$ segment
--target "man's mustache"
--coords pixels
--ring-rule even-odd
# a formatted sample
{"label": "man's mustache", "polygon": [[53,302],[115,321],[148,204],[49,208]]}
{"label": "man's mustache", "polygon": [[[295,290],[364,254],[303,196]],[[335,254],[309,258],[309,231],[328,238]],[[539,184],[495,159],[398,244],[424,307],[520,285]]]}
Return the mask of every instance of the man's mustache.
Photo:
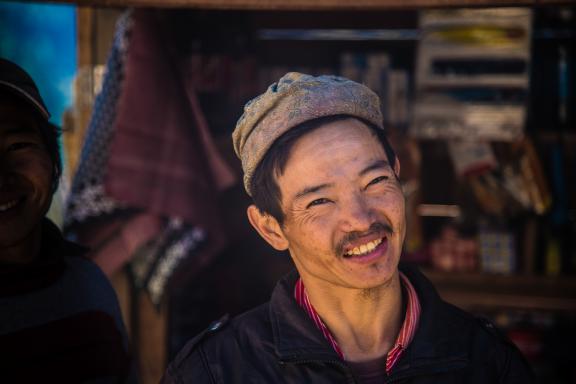
{"label": "man's mustache", "polygon": [[345,235],[338,243],[336,247],[336,254],[341,255],[344,253],[344,249],[346,244],[354,242],[359,239],[372,235],[377,234],[382,236],[385,234],[389,236],[393,233],[392,227],[387,223],[378,222],[374,222],[367,231],[361,232],[357,231],[351,232]]}

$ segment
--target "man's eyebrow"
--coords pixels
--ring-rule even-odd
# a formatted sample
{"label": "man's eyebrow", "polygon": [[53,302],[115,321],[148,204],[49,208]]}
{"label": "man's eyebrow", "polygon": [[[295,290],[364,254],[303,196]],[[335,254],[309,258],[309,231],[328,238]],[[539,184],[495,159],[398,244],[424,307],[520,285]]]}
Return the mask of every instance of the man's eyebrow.
{"label": "man's eyebrow", "polygon": [[[13,135],[20,134],[39,134],[38,129],[34,127],[29,124],[13,124],[15,125],[10,124],[10,127],[4,132],[7,134]],[[2,122],[0,122],[0,125],[2,125]]]}
{"label": "man's eyebrow", "polygon": [[307,196],[308,195],[318,192],[331,186],[333,185],[329,183],[324,183],[326,184],[315,185],[317,186],[306,187],[300,191],[295,195],[293,200],[298,200],[303,198]]}
{"label": "man's eyebrow", "polygon": [[377,160],[372,163],[360,171],[359,176],[363,176],[372,171],[390,167],[390,165],[388,161],[384,160],[380,159],[382,160]]}

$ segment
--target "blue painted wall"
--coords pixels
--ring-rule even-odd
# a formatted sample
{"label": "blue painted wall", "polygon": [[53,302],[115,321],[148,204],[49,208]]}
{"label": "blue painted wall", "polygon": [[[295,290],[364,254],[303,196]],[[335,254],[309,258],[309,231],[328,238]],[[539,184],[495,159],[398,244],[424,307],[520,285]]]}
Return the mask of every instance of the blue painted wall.
{"label": "blue painted wall", "polygon": [[33,77],[52,116],[51,121],[57,125],[61,125],[62,115],[65,109],[72,104],[72,81],[76,71],[76,6],[64,5],[11,2],[0,2],[0,56],[15,62],[24,68]]}

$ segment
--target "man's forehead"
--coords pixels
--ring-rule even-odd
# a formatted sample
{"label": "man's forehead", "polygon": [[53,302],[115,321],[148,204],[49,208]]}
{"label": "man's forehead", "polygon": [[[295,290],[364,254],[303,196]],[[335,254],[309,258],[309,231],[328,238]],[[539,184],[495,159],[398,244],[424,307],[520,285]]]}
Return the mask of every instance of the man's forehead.
{"label": "man's forehead", "polygon": [[[313,130],[307,132],[296,140],[291,148],[283,173],[276,175],[276,181],[284,177],[284,182],[280,182],[281,186],[293,191],[299,189],[293,197],[297,197],[329,188],[334,180],[334,176],[346,173],[346,178],[353,177],[362,177],[371,172],[391,167],[384,149],[376,134],[364,123],[355,119],[345,119],[319,126]],[[284,176],[290,179],[288,185]]]}
{"label": "man's forehead", "polygon": [[4,134],[40,134],[39,124],[37,118],[35,117],[34,110],[24,105],[17,103],[7,103],[5,104],[0,104],[0,131]]}
{"label": "man's forehead", "polygon": [[[289,149],[288,158],[290,159],[295,153],[298,147],[312,147],[318,150],[322,150],[329,141],[340,137],[349,139],[353,137],[362,137],[375,143],[379,143],[377,135],[366,123],[359,119],[354,117],[346,117],[335,120],[332,120],[319,124],[304,132],[295,139]],[[335,143],[346,144],[345,140],[340,141],[337,139]],[[337,155],[337,153],[332,154]]]}

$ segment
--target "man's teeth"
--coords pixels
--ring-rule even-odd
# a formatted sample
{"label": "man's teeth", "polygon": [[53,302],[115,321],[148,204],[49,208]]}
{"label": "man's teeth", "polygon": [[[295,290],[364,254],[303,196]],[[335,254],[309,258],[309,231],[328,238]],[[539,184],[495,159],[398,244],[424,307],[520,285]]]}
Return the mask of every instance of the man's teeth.
{"label": "man's teeth", "polygon": [[18,201],[17,199],[12,201],[11,201],[4,204],[0,205],[0,212],[2,212],[6,211],[11,208],[17,205]]}
{"label": "man's teeth", "polygon": [[362,255],[368,253],[374,250],[382,241],[382,239],[378,239],[376,240],[375,240],[354,248],[347,252],[346,253],[345,255],[355,255],[353,256]]}

